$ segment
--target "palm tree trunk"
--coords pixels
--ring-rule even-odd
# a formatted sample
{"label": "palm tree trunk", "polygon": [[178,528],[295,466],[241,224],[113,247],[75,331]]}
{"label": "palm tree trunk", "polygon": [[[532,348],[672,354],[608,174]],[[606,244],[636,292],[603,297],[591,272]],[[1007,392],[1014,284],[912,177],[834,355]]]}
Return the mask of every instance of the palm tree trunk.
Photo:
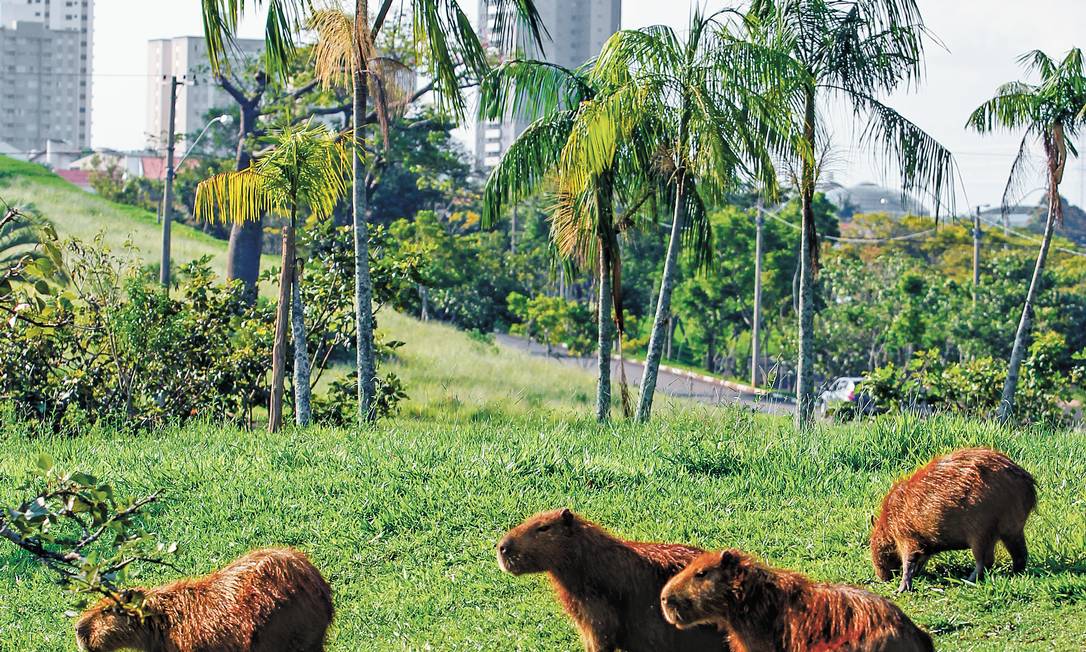
{"label": "palm tree trunk", "polygon": [[308,426],[311,421],[311,368],[307,348],[307,335],[304,320],[304,309],[300,287],[302,266],[295,260],[292,271],[293,276],[292,305],[291,315],[292,323],[291,327],[293,339],[294,355],[294,377],[293,381],[295,400],[295,423],[300,426]]}
{"label": "palm tree trunk", "polygon": [[272,376],[270,397],[268,426],[269,432],[277,432],[282,426],[282,415],[287,338],[288,317],[287,313],[292,290],[292,262],[294,258],[294,234],[291,226],[284,226],[282,232],[282,252],[279,282],[279,292],[276,316],[275,335],[272,358]]}
{"label": "palm tree trunk", "polygon": [[611,354],[612,340],[611,323],[612,301],[611,262],[604,243],[601,238],[599,257],[598,342],[598,376],[596,417],[598,422],[604,422],[608,420],[610,412],[611,396]]}
{"label": "palm tree trunk", "polygon": [[682,230],[685,214],[682,209],[685,178],[684,174],[680,169],[677,180],[673,221],[661,284],[660,292],[641,383],[641,389],[637,417],[640,422],[647,422],[650,417],[655,389],[664,341],[668,334],[667,324],[670,311],[670,301],[677,275],[678,253],[681,243]]}
{"label": "palm tree trunk", "polygon": [[997,418],[1000,423],[1006,423],[1013,414],[1015,394],[1019,378],[1020,368],[1026,353],[1026,342],[1031,332],[1033,307],[1042,282],[1043,272],[1052,237],[1056,215],[1053,206],[1053,201],[1060,202],[1058,186],[1054,186],[1051,192],[1057,199],[1049,201],[1049,209],[1042,241],[1013,345],[1008,372],[1005,382],[999,407],[997,413]]}
{"label": "palm tree trunk", "polygon": [[[798,355],[796,393],[796,427],[802,430],[810,425],[813,408],[813,357],[814,267],[813,250],[816,245],[813,206],[813,199],[815,187],[815,164],[813,160],[804,160],[801,184],[801,230],[798,311],[799,315],[798,334]],[[810,156],[814,156],[815,130],[815,100],[813,91],[809,91],[806,100],[805,139],[810,149]]]}
{"label": "palm tree trunk", "polygon": [[[372,322],[372,290],[369,266],[367,206],[366,187],[366,167],[361,149],[365,134],[366,107],[368,102],[367,85],[364,71],[358,70],[353,73],[353,134],[359,150],[353,158],[353,215],[355,279],[356,363],[358,387],[357,394],[359,420],[365,422],[372,421],[375,416],[373,407],[375,388],[375,359]],[[358,16],[366,16],[366,1],[359,0],[357,6]]]}

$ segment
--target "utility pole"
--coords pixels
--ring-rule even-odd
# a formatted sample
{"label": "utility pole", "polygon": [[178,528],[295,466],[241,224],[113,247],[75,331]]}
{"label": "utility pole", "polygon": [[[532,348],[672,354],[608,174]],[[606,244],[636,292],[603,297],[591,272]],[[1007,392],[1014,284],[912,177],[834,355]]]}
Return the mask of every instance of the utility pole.
{"label": "utility pole", "polygon": [[184,81],[178,81],[177,76],[171,76],[169,81],[170,87],[170,97],[166,172],[162,214],[162,245],[160,267],[160,282],[168,290],[170,283],[171,233],[174,169],[175,135],[177,89]]}
{"label": "utility pole", "polygon": [[976,290],[980,282],[980,252],[981,230],[980,224],[981,206],[976,206],[975,213],[973,219],[973,228],[972,232],[973,240],[973,264],[972,271],[973,275],[974,297],[975,302]]}
{"label": "utility pole", "polygon": [[760,323],[762,284],[763,234],[764,218],[762,214],[762,203],[759,198],[756,208],[755,222],[756,230],[755,270],[754,279],[754,302],[751,344],[751,386],[757,386],[759,378],[760,330]]}

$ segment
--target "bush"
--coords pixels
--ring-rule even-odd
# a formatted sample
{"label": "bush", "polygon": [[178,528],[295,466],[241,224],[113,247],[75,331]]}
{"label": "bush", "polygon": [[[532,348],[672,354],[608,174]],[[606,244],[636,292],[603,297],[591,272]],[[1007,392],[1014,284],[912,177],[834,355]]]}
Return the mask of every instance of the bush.
{"label": "bush", "polygon": [[[988,356],[954,363],[944,362],[935,350],[917,352],[906,365],[899,367],[892,363],[876,368],[862,384],[862,391],[870,394],[881,411],[919,410],[924,412],[934,410],[984,417],[993,415],[1000,404],[1008,363]],[[1070,390],[1080,379],[1086,357],[1081,353],[1070,357],[1063,335],[1046,330],[1037,334],[1024,361],[1015,397],[1015,411],[1021,422],[1042,421],[1059,421],[1064,418],[1062,402],[1068,400]],[[1069,358],[1079,365],[1067,373],[1060,369]]]}
{"label": "bush", "polygon": [[564,345],[571,355],[578,356],[591,354],[595,341],[595,329],[593,315],[586,304],[551,296],[539,295],[530,299],[516,292],[508,294],[509,310],[520,319],[522,323],[513,325],[510,331],[515,334],[525,336],[546,345],[549,354],[555,346]]}

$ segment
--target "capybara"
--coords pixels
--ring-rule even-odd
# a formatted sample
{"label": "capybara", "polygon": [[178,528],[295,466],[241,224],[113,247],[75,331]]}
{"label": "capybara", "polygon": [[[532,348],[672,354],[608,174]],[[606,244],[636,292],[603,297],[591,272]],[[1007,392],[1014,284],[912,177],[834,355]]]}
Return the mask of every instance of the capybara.
{"label": "capybara", "polygon": [[565,611],[575,621],[587,652],[720,652],[729,650],[726,635],[710,627],[682,631],[665,621],[660,610],[659,594],[666,581],[703,551],[683,545],[629,542],[615,537],[567,509],[538,513],[507,533],[498,543],[498,562],[503,570],[514,575],[547,572]]}
{"label": "capybara", "polygon": [[702,554],[666,584],[660,598],[665,617],[681,628],[712,624],[730,634],[733,651],[742,652],[925,652],[935,650],[930,636],[918,627],[896,606],[884,598],[854,587],[814,582],[798,573],[770,568],[737,549]]}
{"label": "capybara", "polygon": [[325,635],[333,617],[331,589],[318,570],[302,553],[288,549],[263,549],[248,553],[222,569],[204,577],[184,580],[153,588],[136,590],[143,594],[143,617],[129,612],[107,598],[85,611],[75,626],[78,647],[85,652],[108,652],[127,648],[149,652],[317,652],[324,650]]}
{"label": "capybara", "polygon": [[1036,483],[1030,473],[1001,453],[983,447],[959,450],[934,459],[907,478],[897,482],[883,500],[880,514],[874,519],[870,542],[872,560],[877,576],[885,582],[898,567],[903,569],[899,591],[911,591],[913,575],[921,571],[930,556],[943,551],[970,549],[975,559],[975,569],[969,578],[971,582],[979,581],[993,564],[996,541],[1002,540],[1010,554],[1015,572],[1023,571],[1027,562],[1027,549],[1024,531],[1026,520],[1036,504]]}

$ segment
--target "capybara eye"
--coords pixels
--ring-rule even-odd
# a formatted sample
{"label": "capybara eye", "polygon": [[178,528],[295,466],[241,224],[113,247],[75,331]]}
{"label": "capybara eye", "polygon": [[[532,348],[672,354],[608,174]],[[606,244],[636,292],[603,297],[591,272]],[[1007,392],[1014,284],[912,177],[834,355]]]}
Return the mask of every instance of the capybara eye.
{"label": "capybara eye", "polygon": [[700,570],[695,572],[694,576],[697,578],[703,578],[707,575],[707,571],[703,570]]}
{"label": "capybara eye", "polygon": [[544,532],[550,529],[551,525],[542,525],[537,528],[537,532]]}

